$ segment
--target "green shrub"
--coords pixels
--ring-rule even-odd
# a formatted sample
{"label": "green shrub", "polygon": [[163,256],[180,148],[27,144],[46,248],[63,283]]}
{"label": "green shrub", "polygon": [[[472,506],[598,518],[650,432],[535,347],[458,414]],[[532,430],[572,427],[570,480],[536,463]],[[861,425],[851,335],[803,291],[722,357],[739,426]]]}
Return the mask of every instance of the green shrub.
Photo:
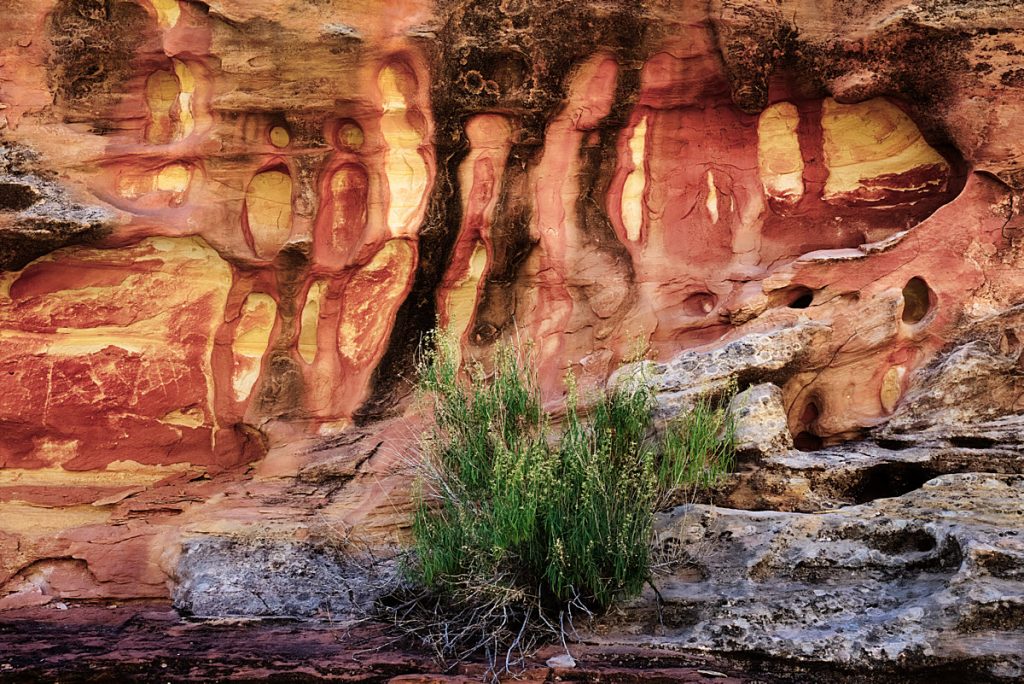
{"label": "green shrub", "polygon": [[735,426],[727,411],[707,398],[700,398],[693,408],[670,423],[661,441],[658,477],[660,492],[659,504],[663,506],[686,498],[698,490],[712,488],[718,485],[733,471],[735,464]]}
{"label": "green shrub", "polygon": [[[457,343],[449,333],[436,333],[420,367],[420,388],[431,404],[435,426],[425,439],[426,467],[414,520],[415,577],[438,601],[462,610],[470,622],[460,634],[467,638],[481,630],[495,642],[512,641],[516,619],[524,620],[519,636],[532,616],[544,622],[572,607],[587,612],[603,611],[618,598],[636,595],[650,578],[653,517],[657,506],[693,486],[713,486],[732,466],[732,429],[724,412],[705,401],[668,430],[662,444],[652,438],[653,395],[644,383],[625,384],[605,395],[594,398],[584,416],[571,376],[564,418],[556,433],[551,416],[544,412],[530,354],[505,346],[496,349],[490,374],[472,363],[461,377]],[[441,651],[467,647],[467,639],[454,638],[447,623]]]}

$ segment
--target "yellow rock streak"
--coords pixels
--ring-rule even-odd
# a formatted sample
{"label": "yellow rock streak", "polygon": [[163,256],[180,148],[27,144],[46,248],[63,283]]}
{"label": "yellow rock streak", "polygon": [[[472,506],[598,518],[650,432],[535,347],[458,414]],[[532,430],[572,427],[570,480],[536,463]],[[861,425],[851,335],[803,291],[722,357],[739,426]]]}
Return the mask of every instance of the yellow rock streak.
{"label": "yellow rock streak", "polygon": [[195,128],[195,122],[192,105],[196,87],[196,82],[191,70],[186,64],[178,60],[173,60],[175,74],[178,80],[180,91],[177,97],[178,107],[178,125],[174,135],[175,139],[179,140],[189,136]]}
{"label": "yellow rock streak", "polygon": [[232,377],[232,386],[237,400],[244,400],[250,394],[259,376],[262,358],[268,347],[276,315],[276,302],[270,295],[259,293],[251,293],[243,304],[240,321],[236,330],[232,348],[234,355],[234,367]]}
{"label": "yellow rock streak", "polygon": [[303,359],[308,363],[313,363],[317,350],[317,340],[320,305],[326,289],[326,281],[315,281],[308,291],[301,317],[301,326],[298,344],[298,350]]}
{"label": "yellow rock streak", "polygon": [[275,147],[282,148],[287,146],[290,141],[290,136],[288,132],[284,127],[276,126],[270,130],[270,138],[271,142]]}
{"label": "yellow rock streak", "polygon": [[175,74],[167,71],[155,71],[148,77],[146,85],[146,99],[150,112],[151,121],[147,131],[147,142],[161,144],[170,141],[174,136],[174,130],[175,126],[171,116],[171,110],[178,98],[180,91],[178,79]]}
{"label": "yellow rock streak", "polygon": [[423,142],[421,134],[408,122],[407,115],[408,104],[399,87],[399,74],[391,67],[386,67],[380,73],[378,80],[382,97],[383,111],[381,130],[386,143],[385,171],[390,191],[390,199],[387,222],[393,236],[411,234],[415,228],[411,224],[425,195],[428,180],[427,169],[419,150]]}
{"label": "yellow rock streak", "polygon": [[250,182],[246,196],[247,217],[255,251],[259,257],[267,259],[273,258],[289,238],[291,226],[291,208],[292,182],[290,176],[277,170],[257,174]]}
{"label": "yellow rock streak", "polygon": [[468,263],[467,271],[463,276],[453,287],[445,301],[445,312],[449,327],[460,337],[465,333],[471,321],[476,305],[480,280],[487,263],[487,253],[483,241],[477,241]]}
{"label": "yellow rock streak", "polygon": [[801,152],[797,130],[799,122],[799,112],[794,104],[787,102],[780,102],[770,106],[761,113],[758,122],[758,161],[761,180],[765,193],[770,198],[790,204],[795,204],[799,202],[805,191],[803,180],[804,164]]}
{"label": "yellow rock streak", "polygon": [[906,369],[900,366],[893,366],[884,374],[880,390],[880,402],[883,408],[887,413],[891,413],[895,410],[902,395],[902,382],[903,378],[906,373]]}
{"label": "yellow rock streak", "polygon": [[646,188],[645,159],[647,120],[645,116],[635,127],[628,143],[633,169],[627,176],[623,189],[621,200],[621,208],[622,218],[628,240],[635,241],[639,240],[642,228],[644,204],[643,197]]}
{"label": "yellow rock streak", "polygon": [[719,219],[718,196],[717,187],[714,180],[714,173],[709,169],[706,174],[706,179],[708,190],[708,194],[706,200],[706,207],[710,218],[713,224],[717,224]]}
{"label": "yellow rock streak", "polygon": [[413,261],[412,249],[406,240],[396,239],[388,242],[363,269],[356,274],[348,285],[338,335],[339,352],[352,363],[363,363],[373,356],[384,341],[412,271]]}
{"label": "yellow rock streak", "polygon": [[878,177],[904,173],[916,169],[927,170],[927,174],[915,185],[900,183],[893,189],[903,192],[918,190],[931,186],[942,189],[949,166],[945,159],[926,142],[916,124],[894,104],[882,97],[851,105],[840,104],[828,97],[823,103],[822,120],[824,153],[829,172],[823,195],[826,201],[856,191],[864,186],[865,182]]}
{"label": "yellow rock streak", "polygon": [[177,0],[152,0],[154,8],[157,13],[158,24],[163,28],[173,28],[177,23],[180,17],[180,7]]}
{"label": "yellow rock streak", "polygon": [[0,529],[9,534],[30,537],[40,537],[52,535],[72,528],[88,525],[105,523],[111,516],[113,511],[85,504],[58,508],[34,505],[17,501],[0,502]]}

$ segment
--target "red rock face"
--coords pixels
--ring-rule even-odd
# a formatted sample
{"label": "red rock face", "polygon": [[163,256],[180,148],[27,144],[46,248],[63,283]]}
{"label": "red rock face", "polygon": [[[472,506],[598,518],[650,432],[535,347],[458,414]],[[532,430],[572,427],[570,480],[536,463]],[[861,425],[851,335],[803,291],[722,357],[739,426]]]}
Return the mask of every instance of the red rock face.
{"label": "red rock face", "polygon": [[200,240],[153,238],[122,250],[74,250],[40,258],[20,272],[5,274],[6,305],[1,312],[4,343],[0,365],[7,389],[0,398],[5,437],[0,453],[0,465],[6,468],[62,467],[68,470],[96,469],[125,458],[127,449],[138,463],[217,462],[211,447],[214,441],[210,352],[215,323],[225,305],[230,268]]}
{"label": "red rock face", "polygon": [[[13,81],[4,97],[11,136],[51,151],[70,146],[79,154],[67,164],[88,195],[118,211],[116,226],[98,250],[59,252],[8,276],[2,310],[5,360],[18,391],[5,395],[0,420],[10,428],[2,466],[98,468],[121,458],[127,445],[138,463],[189,463],[227,467],[258,458],[262,440],[254,429],[275,418],[344,425],[365,398],[370,377],[386,346],[396,312],[408,293],[417,261],[416,238],[433,179],[428,74],[418,52],[396,42],[383,54],[350,65],[318,95],[330,108],[313,103],[294,120],[259,90],[267,85],[255,56],[239,75],[230,63],[235,32],[193,6],[120,2],[108,21],[72,4],[27,6],[16,16],[25,31],[52,35],[62,26],[96,40],[96,33],[131,30],[135,50],[123,60],[117,91],[95,94],[86,80],[87,97],[57,86],[56,98],[64,103],[64,122],[43,125],[28,93],[46,85],[40,74]],[[88,120],[107,128],[83,133],[69,122],[99,100]],[[62,140],[34,140],[45,130],[58,132]]]}
{"label": "red rock face", "polygon": [[[544,392],[557,400],[568,370],[593,387],[640,350],[659,358],[808,320],[822,323],[825,334],[782,384],[790,429],[802,449],[851,439],[891,415],[923,366],[971,320],[1010,307],[1022,296],[1016,243],[1024,121],[1018,80],[1022,19],[995,8],[956,13],[899,3],[841,8],[792,0],[770,11],[755,2],[574,4],[446,2],[330,3],[32,0],[6,12],[0,45],[0,367],[0,503],[27,520],[24,506],[59,506],[57,537],[1,566],[0,582],[104,526],[108,518],[84,506],[198,467],[212,473],[255,462],[299,436],[324,436],[405,405],[414,348],[435,321],[457,331],[466,357],[485,361],[500,339],[526,339],[535,344]],[[144,569],[122,582],[161,594],[156,546],[144,548]],[[260,463],[263,474],[295,471],[287,455]],[[20,527],[6,537],[14,549],[27,533]]]}

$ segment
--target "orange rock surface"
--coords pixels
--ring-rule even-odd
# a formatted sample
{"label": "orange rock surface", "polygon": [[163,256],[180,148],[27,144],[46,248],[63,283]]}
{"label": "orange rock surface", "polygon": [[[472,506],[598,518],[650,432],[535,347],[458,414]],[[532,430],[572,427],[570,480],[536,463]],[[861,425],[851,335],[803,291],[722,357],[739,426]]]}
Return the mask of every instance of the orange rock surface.
{"label": "orange rock surface", "polygon": [[175,541],[190,534],[235,531],[269,516],[291,535],[308,535],[314,509],[376,538],[391,537],[408,505],[407,476],[396,474],[404,455],[368,447],[341,495],[297,489],[292,477],[321,458],[313,444],[342,444],[354,426],[392,417],[382,430],[414,444],[417,417],[406,414],[415,348],[436,321],[457,331],[465,358],[484,361],[499,339],[529,339],[536,347],[545,394],[558,400],[567,370],[593,388],[640,350],[665,360],[687,349],[715,349],[748,334],[814,321],[825,331],[779,384],[796,447],[808,450],[856,438],[894,414],[920,371],[972,321],[1001,314],[1024,299],[1021,205],[1024,179],[1024,15],[1006,3],[835,2],[734,0],[621,2],[210,0],[28,0],[3,10],[0,33],[0,605],[59,596],[163,596],[173,584]]}

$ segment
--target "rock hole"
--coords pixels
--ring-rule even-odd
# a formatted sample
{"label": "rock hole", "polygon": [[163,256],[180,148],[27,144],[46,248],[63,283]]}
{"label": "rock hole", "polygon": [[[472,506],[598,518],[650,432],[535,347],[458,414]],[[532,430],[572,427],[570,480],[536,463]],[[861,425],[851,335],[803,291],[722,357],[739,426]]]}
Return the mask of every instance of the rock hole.
{"label": "rock hole", "polygon": [[972,436],[952,436],[949,441],[952,446],[960,448],[971,449],[989,449],[994,447],[996,443],[993,439],[984,437]]}
{"label": "rock hole", "polygon": [[21,211],[27,209],[38,201],[40,197],[38,192],[33,188],[29,186],[17,183],[0,183],[0,211]]}
{"label": "rock hole", "polygon": [[94,574],[84,560],[59,557],[39,559],[21,568],[0,585],[0,596],[22,593],[30,595],[73,598],[88,594],[99,586]]}
{"label": "rock hole", "polygon": [[803,431],[794,436],[794,447],[798,450],[808,452],[820,450],[824,445],[821,437],[808,431]]}
{"label": "rock hole", "polygon": [[787,306],[793,309],[807,309],[813,302],[814,295],[813,291],[806,287],[799,287],[792,290],[788,293],[788,298],[789,302]]}
{"label": "rock hole", "polygon": [[664,606],[661,611],[660,618],[660,622],[666,627],[672,629],[677,629],[689,627],[697,624],[703,617],[701,608],[695,605],[679,604],[672,603]]}
{"label": "rock hole", "polygon": [[317,246],[323,256],[333,260],[335,265],[339,267],[347,261],[354,247],[362,243],[363,235],[366,228],[369,181],[365,169],[357,164],[346,164],[335,172],[329,183],[329,196],[327,204],[323,209],[325,220],[318,223],[316,230]]}
{"label": "rock hole", "polygon": [[945,537],[939,550],[939,568],[949,569],[958,568],[962,565],[964,557],[964,553],[963,549],[957,540],[953,537]]}
{"label": "rock hole", "polygon": [[250,181],[246,192],[243,230],[250,245],[257,256],[263,259],[272,259],[283,246],[290,235],[292,215],[291,208],[293,188],[292,180],[287,168],[282,163],[271,166],[260,171]]}
{"label": "rock hole", "polygon": [[884,498],[897,497],[919,488],[925,483],[938,475],[937,471],[916,463],[882,463],[867,469],[861,473],[859,479],[847,490],[847,496],[857,504],[861,504]]}
{"label": "rock hole", "polygon": [[760,378],[754,378],[746,376],[738,376],[736,379],[736,390],[735,394],[741,393],[756,384],[760,384]]}
{"label": "rock hole", "polygon": [[881,448],[891,451],[900,451],[913,447],[912,443],[899,440],[889,439],[880,439],[875,442]]}
{"label": "rock hole", "polygon": [[794,447],[801,451],[815,451],[821,449],[824,444],[823,439],[811,431],[811,426],[820,416],[820,409],[816,401],[811,400],[805,405],[799,417],[799,425],[802,429],[794,435]]}
{"label": "rock hole", "polygon": [[717,298],[713,294],[706,292],[699,292],[690,295],[683,301],[683,309],[688,316],[699,317],[705,317],[713,311],[717,302]]}
{"label": "rock hole", "polygon": [[1008,632],[1020,630],[1024,625],[1024,617],[1018,603],[1010,601],[972,606],[957,625],[957,631],[968,632],[991,631]]}
{"label": "rock hole", "polygon": [[924,280],[917,276],[907,282],[902,292],[904,303],[902,317],[903,322],[912,325],[921,322],[932,308],[933,300],[933,295]]}

